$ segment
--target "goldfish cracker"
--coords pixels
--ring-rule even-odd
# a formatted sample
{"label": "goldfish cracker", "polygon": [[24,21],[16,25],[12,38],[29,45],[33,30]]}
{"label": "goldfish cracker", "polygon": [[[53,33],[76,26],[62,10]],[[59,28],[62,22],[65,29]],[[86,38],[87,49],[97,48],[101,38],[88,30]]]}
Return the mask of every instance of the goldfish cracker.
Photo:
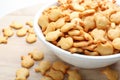
{"label": "goldfish cracker", "polygon": [[36,49],[32,50],[34,51],[29,52],[29,56],[30,54],[32,58],[37,61],[40,60],[42,60],[44,57],[44,53],[40,51],[39,51]]}
{"label": "goldfish cracker", "polygon": [[0,36],[0,44],[4,43],[5,44],[9,41],[7,40],[8,38],[9,37]]}
{"label": "goldfish cracker", "polygon": [[45,61],[41,61],[38,66],[38,67],[35,68],[36,73],[37,72],[42,72],[40,73],[44,75],[47,71],[48,70],[50,69],[51,65],[50,61],[44,60]]}
{"label": "goldfish cracker", "polygon": [[78,72],[77,70],[68,70],[67,72],[68,76],[68,80],[82,80],[81,77],[81,76]]}
{"label": "goldfish cracker", "polygon": [[72,7],[70,8],[76,11],[80,11],[81,12],[85,10],[84,6],[82,6],[78,3],[71,3],[70,7]]}
{"label": "goldfish cracker", "polygon": [[59,8],[54,8],[56,9],[51,9],[49,15],[48,13],[48,18],[52,21],[56,21],[58,19],[62,16],[61,11]]}
{"label": "goldfish cracker", "polygon": [[[98,41],[102,42],[106,41],[105,37],[105,33],[106,33],[104,30],[95,28],[95,29],[90,32],[91,36],[94,38],[94,42],[98,42]],[[99,35],[99,36],[98,37],[98,35]]]}
{"label": "goldfish cracker", "polygon": [[93,44],[83,47],[82,48],[82,49],[91,51],[95,51],[94,50],[97,46],[97,44]]}
{"label": "goldfish cracker", "polygon": [[55,31],[56,27],[56,23],[54,22],[50,22],[52,23],[49,23],[45,31],[44,30],[44,34],[47,34],[49,32]]}
{"label": "goldfish cracker", "polygon": [[113,45],[115,49],[120,50],[120,38],[116,38],[112,41],[112,45]]}
{"label": "goldfish cracker", "polygon": [[108,37],[112,40],[116,38],[119,38],[120,36],[120,28],[116,28],[114,29],[109,29],[107,33]]}
{"label": "goldfish cracker", "polygon": [[86,10],[79,14],[80,17],[87,16],[89,16],[95,13],[95,10],[93,9],[89,9],[87,10]]}
{"label": "goldfish cracker", "polygon": [[82,41],[86,39],[82,36],[72,36],[73,40]]}
{"label": "goldfish cracker", "polygon": [[3,31],[3,35],[7,37],[9,37],[13,36],[14,33],[11,27],[6,27],[8,28],[4,28]]}
{"label": "goldfish cracker", "polygon": [[47,27],[48,23],[49,25],[49,20],[47,15],[43,15],[39,18],[38,23],[41,28],[43,32],[44,31],[45,31]]}
{"label": "goldfish cracker", "polygon": [[24,26],[20,23],[16,22],[12,22],[10,25],[11,28],[18,29],[20,29]]}
{"label": "goldfish cracker", "polygon": [[55,28],[58,29],[60,29],[65,23],[65,19],[64,18],[60,18],[54,23],[56,24]]}
{"label": "goldfish cracker", "polygon": [[102,73],[105,74],[108,80],[119,80],[119,75],[117,71],[112,69],[108,67],[104,69],[103,68]]}
{"label": "goldfish cracker", "polygon": [[71,30],[67,33],[71,36],[75,36],[80,35],[81,31],[80,33],[80,30]]}
{"label": "goldfish cracker", "polygon": [[72,53],[79,53],[83,52],[83,49],[74,47],[69,48],[71,49],[67,49]]}
{"label": "goldfish cracker", "polygon": [[80,12],[75,11],[73,12],[69,15],[71,20],[75,18],[79,18],[79,14]]}
{"label": "goldfish cracker", "polygon": [[119,24],[120,22],[120,18],[119,20],[120,14],[120,12],[115,12],[117,13],[112,14],[110,17],[111,22],[113,22],[117,24]]}
{"label": "goldfish cracker", "polygon": [[66,50],[72,47],[73,43],[73,39],[70,37],[66,37],[68,38],[61,37],[61,38],[58,42],[57,46],[60,46],[61,48]]}
{"label": "goldfish cracker", "polygon": [[83,41],[79,41],[81,42],[75,42],[74,41],[73,46],[77,48],[80,47],[84,47],[89,45],[93,42]]}
{"label": "goldfish cracker", "polygon": [[109,27],[110,26],[110,22],[105,16],[100,13],[96,13],[95,16],[96,27],[99,29],[105,29]]}
{"label": "goldfish cracker", "polygon": [[73,24],[78,25],[75,27],[77,27],[79,30],[84,29],[81,27],[79,28],[77,26],[82,26],[84,26],[85,25],[83,20],[79,18],[75,18],[71,20],[71,23],[75,23]]}
{"label": "goldfish cracker", "polygon": [[61,30],[55,30],[57,31],[53,31],[46,34],[45,37],[47,41],[56,41],[61,35],[62,37],[62,32],[59,31]]}
{"label": "goldfish cracker", "polygon": [[36,42],[37,41],[37,37],[36,34],[33,34],[29,33],[26,38],[26,42],[31,44],[32,43]]}
{"label": "goldfish cracker", "polygon": [[31,55],[27,55],[29,56],[21,56],[21,61],[22,59],[21,64],[21,66],[27,68],[29,68],[33,66],[34,65],[34,61],[31,57]]}
{"label": "goldfish cracker", "polygon": [[84,21],[84,27],[86,32],[88,32],[90,30],[95,28],[95,25],[94,16],[89,16],[85,18]]}
{"label": "goldfish cracker", "polygon": [[[58,71],[51,69],[50,68],[50,72],[49,70],[45,75],[50,77],[54,80],[63,80],[64,76],[64,74],[60,71]],[[56,74],[57,74],[57,75],[56,76]]]}
{"label": "goldfish cracker", "polygon": [[16,35],[20,37],[22,37],[26,35],[27,33],[27,28],[22,28],[18,30],[17,29]]}
{"label": "goldfish cracker", "polygon": [[34,30],[31,26],[31,28],[28,28],[28,33],[35,34]]}
{"label": "goldfish cracker", "polygon": [[93,41],[93,37],[88,33],[84,32],[83,35],[84,39],[86,40]]}
{"label": "goldfish cracker", "polygon": [[67,32],[75,27],[75,24],[73,23],[66,23],[65,25],[61,27],[60,31],[63,32]]}
{"label": "goldfish cracker", "polygon": [[55,61],[54,63],[53,61],[52,68],[54,69],[62,72],[65,73],[69,67],[68,65],[61,61]]}
{"label": "goldfish cracker", "polygon": [[17,70],[16,73],[16,79],[14,80],[27,80],[27,78],[29,75],[29,70],[25,68],[21,68]]}
{"label": "goldfish cracker", "polygon": [[27,25],[31,27],[33,27],[33,22],[31,21],[27,21],[26,24]]}
{"label": "goldfish cracker", "polygon": [[85,55],[96,56],[100,55],[99,54],[98,52],[93,52],[86,50],[84,52]]}
{"label": "goldfish cracker", "polygon": [[112,55],[114,53],[114,49],[111,43],[109,42],[103,44],[101,43],[100,42],[96,48],[96,51],[100,53],[100,55]]}

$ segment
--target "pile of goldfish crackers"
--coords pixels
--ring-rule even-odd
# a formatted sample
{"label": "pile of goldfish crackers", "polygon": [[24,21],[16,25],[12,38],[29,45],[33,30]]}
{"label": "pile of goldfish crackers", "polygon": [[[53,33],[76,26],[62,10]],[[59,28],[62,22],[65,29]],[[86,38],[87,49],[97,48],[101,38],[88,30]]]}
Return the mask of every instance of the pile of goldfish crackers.
{"label": "pile of goldfish crackers", "polygon": [[109,1],[111,0],[58,0],[58,3],[43,11],[43,14],[41,15],[40,16],[38,23],[40,27],[41,28],[46,40],[63,49],[71,52],[72,53],[78,53],[87,55],[98,56],[110,55],[115,54],[120,52],[120,6],[117,5],[115,0]]}

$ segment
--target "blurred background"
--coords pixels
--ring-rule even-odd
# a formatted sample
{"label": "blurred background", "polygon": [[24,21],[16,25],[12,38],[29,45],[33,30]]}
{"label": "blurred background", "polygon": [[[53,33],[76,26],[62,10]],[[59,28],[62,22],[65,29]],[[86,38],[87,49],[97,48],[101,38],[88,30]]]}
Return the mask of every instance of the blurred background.
{"label": "blurred background", "polygon": [[46,4],[50,3],[54,1],[57,1],[55,0],[0,0],[0,18],[5,15],[9,13],[18,9],[27,7],[39,4]]}
{"label": "blurred background", "polygon": [[[9,13],[18,9],[23,8],[34,5],[41,4],[45,4],[43,5],[48,4],[54,1],[58,1],[56,0],[0,0],[0,17],[1,17]],[[120,0],[116,0],[118,4],[120,4]]]}

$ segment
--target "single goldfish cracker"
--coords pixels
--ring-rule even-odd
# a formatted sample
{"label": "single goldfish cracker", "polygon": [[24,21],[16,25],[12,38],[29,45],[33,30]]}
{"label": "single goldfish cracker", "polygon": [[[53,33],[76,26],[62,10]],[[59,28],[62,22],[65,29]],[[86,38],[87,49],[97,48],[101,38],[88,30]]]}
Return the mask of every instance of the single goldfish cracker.
{"label": "single goldfish cracker", "polygon": [[112,14],[116,12],[116,10],[112,8],[110,8],[106,10],[101,13],[109,19]]}
{"label": "single goldfish cracker", "polygon": [[70,51],[72,53],[82,53],[83,51],[83,49],[74,47],[72,47],[69,49],[67,50]]}
{"label": "single goldfish cracker", "polygon": [[67,33],[71,36],[77,36],[81,34],[80,30],[73,30],[75,29],[71,30]]}
{"label": "single goldfish cracker", "polygon": [[44,15],[42,14],[39,19],[38,22],[39,26],[41,27],[42,31],[45,31],[49,23],[49,20],[47,15]]}
{"label": "single goldfish cracker", "polygon": [[75,42],[74,41],[73,46],[77,48],[80,47],[84,47],[89,45],[93,42],[83,41],[79,41],[81,42]]}
{"label": "single goldfish cracker", "polygon": [[21,66],[27,68],[29,68],[33,66],[34,65],[34,61],[31,57],[31,55],[27,55],[29,56],[21,56],[21,61],[22,59],[21,64]]}
{"label": "single goldfish cracker", "polygon": [[85,10],[84,6],[82,6],[78,3],[71,3],[70,7],[72,7],[70,8],[76,11],[80,11],[81,12]]}
{"label": "single goldfish cracker", "polygon": [[33,34],[29,33],[26,38],[26,42],[29,43],[33,43],[37,41],[37,37],[36,34]]}
{"label": "single goldfish cracker", "polygon": [[50,32],[45,35],[45,37],[47,41],[56,41],[61,35],[62,37],[62,32],[60,32],[59,28],[58,30]]}
{"label": "single goldfish cracker", "polygon": [[117,13],[111,15],[110,18],[111,22],[113,22],[117,24],[119,24],[120,22],[120,18],[119,20],[120,14],[120,10],[119,12],[115,12]]}
{"label": "single goldfish cracker", "polygon": [[60,18],[54,23],[56,24],[55,28],[58,29],[60,29],[64,24],[65,26],[65,19],[64,18]]}
{"label": "single goldfish cracker", "polygon": [[52,23],[49,23],[45,31],[44,30],[44,34],[47,34],[49,32],[55,31],[56,27],[56,23],[54,22],[50,22]]}
{"label": "single goldfish cracker", "polygon": [[31,26],[31,28],[28,28],[27,32],[28,30],[28,33],[35,34],[34,30]]}
{"label": "single goldfish cracker", "polygon": [[95,16],[96,27],[99,29],[105,29],[109,27],[110,25],[110,21],[103,15],[99,13],[96,13]]}
{"label": "single goldfish cracker", "polygon": [[14,33],[11,27],[8,27],[3,29],[3,34],[5,37],[9,37],[13,36]]}
{"label": "single goldfish cracker", "polygon": [[72,36],[73,40],[82,41],[84,41],[86,39],[82,36]]}
{"label": "single goldfish cracker", "polygon": [[[75,18],[71,20],[71,23],[76,24],[74,25],[78,25],[75,27],[80,26],[84,26],[85,25],[83,20],[82,20],[79,18]],[[82,27],[77,29],[80,29],[78,30],[84,29]]]}
{"label": "single goldfish cracker", "polygon": [[91,44],[91,45],[83,47],[82,48],[82,49],[91,51],[95,51],[94,50],[97,46],[97,44]]}
{"label": "single goldfish cracker", "polygon": [[95,25],[94,16],[89,16],[85,18],[84,21],[84,26],[83,26],[86,32],[89,32],[87,31],[91,30],[95,28]]}
{"label": "single goldfish cracker", "polygon": [[93,41],[93,40],[92,36],[88,33],[84,32],[84,34],[83,35],[85,40]]}
{"label": "single goldfish cracker", "polygon": [[22,37],[26,35],[27,34],[27,30],[29,29],[26,28],[22,28],[18,30],[17,29],[16,35],[20,37]]}
{"label": "single goldfish cracker", "polygon": [[24,26],[20,23],[16,22],[12,22],[10,25],[11,28],[18,29],[20,29]]}
{"label": "single goldfish cracker", "polygon": [[68,65],[61,61],[55,61],[54,63],[53,61],[52,68],[58,71],[60,71],[64,73],[66,72],[66,70],[70,67]]}
{"label": "single goldfish cracker", "polygon": [[41,80],[54,80],[50,77],[45,76],[40,79]]}
{"label": "single goldfish cracker", "polygon": [[119,38],[120,36],[120,28],[116,28],[114,29],[109,29],[107,33],[108,37],[112,40],[116,38]]}
{"label": "single goldfish cracker", "polygon": [[68,76],[68,80],[82,80],[81,77],[81,76],[77,70],[68,70],[67,72]]}
{"label": "single goldfish cracker", "polygon": [[66,50],[72,47],[73,43],[73,39],[70,37],[65,37],[67,38],[62,37],[61,38],[58,42],[57,46],[60,46],[61,48]]}
{"label": "single goldfish cracker", "polygon": [[84,16],[88,16],[94,14],[95,12],[95,10],[93,9],[90,9],[86,10],[79,14],[80,17]]}
{"label": "single goldfish cracker", "polygon": [[62,15],[61,13],[62,11],[58,8],[56,9],[52,9],[48,15],[48,17],[51,21],[55,21],[59,19]]}
{"label": "single goldfish cracker", "polygon": [[112,41],[112,45],[113,45],[115,49],[120,50],[120,38],[116,38]]}
{"label": "single goldfish cracker", "polygon": [[51,65],[50,61],[44,60],[45,61],[41,61],[38,66],[38,67],[35,68],[36,73],[37,72],[42,72],[40,73],[44,75],[47,71],[48,70],[50,69]]}
{"label": "single goldfish cracker", "polygon": [[[98,42],[98,41],[102,42],[106,41],[105,37],[105,33],[106,33],[104,30],[95,28],[95,29],[90,32],[92,33],[90,33],[93,38],[94,38],[94,42]],[[99,35],[99,36],[98,37],[98,35]]]}
{"label": "single goldfish cracker", "polygon": [[73,23],[66,23],[65,25],[61,27],[60,31],[63,32],[67,32],[75,27],[75,24]]}
{"label": "single goldfish cracker", "polygon": [[79,18],[79,16],[80,12],[75,11],[73,12],[69,15],[71,20],[75,18]]}
{"label": "single goldfish cracker", "polygon": [[27,80],[27,78],[29,75],[29,70],[25,68],[21,68],[17,70],[16,73],[16,79],[14,80]]}
{"label": "single goldfish cracker", "polygon": [[33,27],[33,21],[27,21],[26,24],[27,25],[31,27]]}
{"label": "single goldfish cracker", "polygon": [[7,42],[8,37],[0,36],[0,44],[4,43],[5,45]]}
{"label": "single goldfish cracker", "polygon": [[107,55],[112,55],[114,53],[114,49],[112,44],[109,42],[107,42],[103,44],[101,43],[99,43],[95,50],[101,54],[99,55],[104,55],[102,56]]}
{"label": "single goldfish cracker", "polygon": [[57,71],[52,69],[49,69],[51,70],[44,75],[51,77],[53,80],[63,80],[64,76],[64,75],[61,71]]}
{"label": "single goldfish cracker", "polygon": [[39,51],[36,49],[34,50],[30,52],[29,51],[29,56],[30,54],[32,58],[37,61],[40,60],[42,60],[44,57],[44,53],[40,51]]}
{"label": "single goldfish cracker", "polygon": [[103,68],[102,73],[105,74],[108,79],[109,80],[119,80],[119,76],[118,72],[108,67],[104,69]]}
{"label": "single goldfish cracker", "polygon": [[92,56],[98,56],[100,54],[97,52],[91,52],[87,50],[86,51],[85,49],[84,54]]}

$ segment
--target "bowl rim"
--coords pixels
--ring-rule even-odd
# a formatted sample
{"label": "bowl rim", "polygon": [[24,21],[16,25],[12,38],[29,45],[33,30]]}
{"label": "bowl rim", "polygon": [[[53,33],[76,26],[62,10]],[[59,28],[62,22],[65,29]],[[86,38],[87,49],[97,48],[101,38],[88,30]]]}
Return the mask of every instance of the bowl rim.
{"label": "bowl rim", "polygon": [[[113,55],[106,55],[106,56],[89,56],[89,55],[82,55],[82,54],[77,54],[76,52],[75,54],[71,54],[71,52],[64,50],[54,45],[54,44],[51,44],[51,43],[45,40],[44,35],[43,35],[41,30],[38,24],[38,20],[43,11],[44,10],[50,6],[57,4],[57,1],[53,2],[52,3],[45,5],[39,9],[34,18],[34,23],[33,23],[33,27],[35,32],[38,37],[43,43],[47,44],[49,46],[56,49],[57,50],[61,51],[61,54],[63,54],[63,55],[65,54],[69,56],[78,57],[78,58],[96,59],[97,60],[97,59],[112,59],[112,58],[120,58],[120,53],[114,54]],[[56,52],[55,54],[57,54]],[[41,32],[41,34],[40,33]],[[40,36],[42,36],[40,37]],[[42,35],[41,35],[42,34]]]}

